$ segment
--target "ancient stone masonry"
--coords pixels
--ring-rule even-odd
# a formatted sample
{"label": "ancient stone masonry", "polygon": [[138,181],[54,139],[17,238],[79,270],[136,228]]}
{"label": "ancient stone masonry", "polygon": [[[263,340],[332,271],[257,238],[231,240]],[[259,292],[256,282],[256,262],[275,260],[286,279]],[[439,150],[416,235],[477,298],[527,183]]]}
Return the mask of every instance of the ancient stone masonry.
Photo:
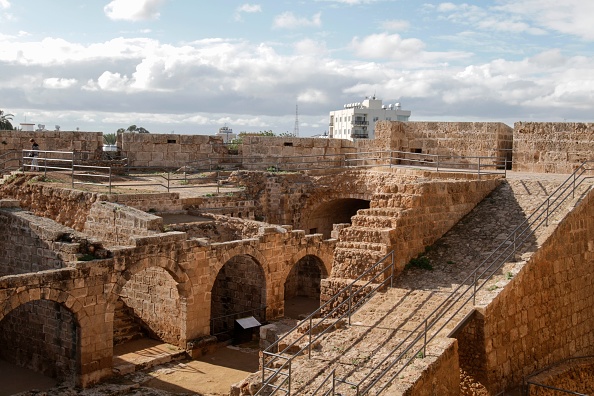
{"label": "ancient stone masonry", "polygon": [[592,159],[592,151],[594,147],[594,123],[553,123],[515,122],[514,127],[514,141],[513,154],[514,170],[529,172],[552,173],[571,173],[583,162]]}
{"label": "ancient stone masonry", "polygon": [[384,121],[377,123],[376,134],[385,147],[400,151],[443,156],[445,160],[448,156],[457,157],[466,157],[471,158],[480,156],[505,158],[511,162],[512,147],[514,140],[514,130],[503,123],[439,122],[413,122],[399,123]]}
{"label": "ancient stone masonry", "polygon": [[484,369],[489,389],[501,389],[520,384],[523,377],[569,357],[594,354],[594,298],[592,244],[594,237],[594,191],[590,191],[577,208],[569,214],[511,282],[493,301],[484,308],[483,331],[484,335],[481,344],[486,356]]}
{"label": "ancient stone masonry", "polygon": [[[302,231],[293,231],[291,226],[266,226],[247,239],[212,244],[208,239],[191,239],[183,232],[161,232],[151,229],[156,222],[136,218],[124,246],[111,246],[108,251],[94,241],[77,240],[66,250],[70,255],[62,256],[36,248],[30,251],[32,257],[12,260],[4,271],[11,274],[29,271],[26,264],[38,262],[55,270],[0,278],[0,321],[7,334],[2,342],[10,342],[15,326],[30,319],[30,313],[44,311],[55,312],[62,324],[56,325],[55,339],[72,339],[73,344],[62,352],[67,356],[73,356],[72,349],[76,349],[76,360],[65,360],[60,372],[45,371],[48,364],[41,362],[35,368],[59,377],[76,366],[76,382],[86,387],[111,374],[111,362],[116,308],[123,305],[137,317],[149,334],[184,348],[211,334],[211,320],[214,316],[236,312],[237,307],[224,295],[232,289],[233,282],[220,285],[216,278],[232,276],[233,271],[252,273],[259,272],[261,276],[256,283],[263,297],[253,303],[265,306],[264,318],[282,317],[284,302],[284,285],[293,267],[305,257],[317,256],[324,273],[329,273],[334,241],[324,241],[320,235],[307,235]],[[17,202],[2,201],[5,208],[0,210],[3,224],[10,225],[10,229],[3,228],[3,240],[14,237],[36,246],[57,233],[50,230],[57,227],[60,233],[78,236],[75,230],[59,225],[48,219],[41,219],[39,237],[29,231],[27,223],[10,219],[34,217],[15,207]],[[13,346],[19,362],[36,361],[32,351],[17,343]],[[2,246],[10,257],[16,257],[20,247],[6,243]],[[105,206],[110,214],[113,203],[95,202],[101,208]],[[51,247],[58,252],[65,249],[55,241]],[[44,338],[41,334],[34,333],[30,337]],[[52,349],[46,353],[60,353],[60,350]],[[134,210],[126,208],[127,217]],[[92,209],[89,218],[98,214]],[[24,269],[14,270],[19,265]]]}

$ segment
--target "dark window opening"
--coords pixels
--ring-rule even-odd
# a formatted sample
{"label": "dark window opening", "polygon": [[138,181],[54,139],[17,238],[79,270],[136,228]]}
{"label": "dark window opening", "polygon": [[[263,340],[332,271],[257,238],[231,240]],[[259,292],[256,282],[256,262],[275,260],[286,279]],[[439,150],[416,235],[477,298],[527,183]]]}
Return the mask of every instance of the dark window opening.
{"label": "dark window opening", "polygon": [[418,154],[422,153],[422,149],[420,148],[412,148],[411,151],[413,153],[420,153]]}
{"label": "dark window opening", "polygon": [[167,143],[171,144],[175,144],[176,142],[176,140],[174,139],[169,139],[168,138]]}
{"label": "dark window opening", "polygon": [[285,141],[284,146],[290,147],[293,147],[293,143],[291,142],[286,142]]}

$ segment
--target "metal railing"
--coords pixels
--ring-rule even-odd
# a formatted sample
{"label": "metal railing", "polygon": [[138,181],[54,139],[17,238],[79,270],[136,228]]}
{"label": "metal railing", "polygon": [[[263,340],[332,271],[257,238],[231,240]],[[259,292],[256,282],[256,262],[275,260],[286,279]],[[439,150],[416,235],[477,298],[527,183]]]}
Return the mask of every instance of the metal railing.
{"label": "metal railing", "polygon": [[346,166],[367,167],[376,167],[381,166],[394,167],[398,166],[419,167],[431,169],[437,172],[454,172],[475,173],[478,175],[497,174],[506,174],[509,165],[507,157],[491,156],[470,156],[438,155],[392,150],[386,150],[382,151],[377,151],[361,152],[345,155]]}
{"label": "metal railing", "polygon": [[534,373],[525,379],[524,384],[524,395],[530,395],[530,388],[533,386],[536,390],[535,394],[538,394],[538,389],[540,388],[547,389],[566,394],[576,395],[583,396],[588,396],[588,394],[581,393],[571,390],[563,389],[540,383],[531,380],[529,379],[535,377],[540,374],[565,363],[569,361],[584,359],[593,359],[594,355],[590,355],[586,356],[578,356],[565,359],[551,365]]}
{"label": "metal railing", "polygon": [[[585,162],[550,194],[539,207],[509,234],[489,256],[480,263],[472,273],[467,276],[455,290],[402,340],[378,363],[361,379],[356,382],[349,381],[347,377],[335,379],[333,382],[349,385],[351,389],[355,389],[357,396],[369,394],[375,386],[375,395],[382,393],[402,372],[414,359],[426,357],[426,349],[428,344],[471,303],[475,305],[477,294],[487,283],[524,245],[542,225],[548,225],[549,220],[568,199],[575,197],[576,190],[588,179],[592,178],[591,173],[594,169],[587,166],[590,162]],[[263,385],[266,384],[263,371]]]}
{"label": "metal railing", "polygon": [[[46,175],[48,171],[56,171],[71,172],[73,188],[75,184],[105,186],[111,194],[113,187],[142,187],[159,186],[167,190],[195,187],[194,183],[215,188],[218,195],[222,185],[232,171],[241,169],[254,170],[267,170],[271,172],[289,171],[294,172],[352,168],[411,166],[440,172],[452,171],[481,174],[496,173],[505,173],[505,169],[488,170],[488,168],[498,168],[496,164],[507,161],[502,157],[448,157],[450,162],[445,161],[446,156],[439,156],[390,150],[363,152],[347,154],[271,157],[238,157],[234,156],[220,157],[212,157],[190,162],[175,171],[164,167],[130,167],[125,157],[112,161],[116,165],[104,166],[92,165],[91,152],[77,151],[56,151],[42,150],[36,151],[37,157],[29,157],[30,150],[22,150],[23,154],[20,159],[23,171],[40,170]],[[128,183],[114,182],[114,175],[123,173],[137,177],[137,183]]]}
{"label": "metal railing", "polygon": [[[263,351],[262,356],[262,387],[255,395],[260,395],[272,388],[271,396],[282,390],[290,396],[291,378],[291,363],[293,359],[306,351],[310,358],[312,346],[318,339],[336,327],[338,323],[347,317],[350,324],[352,314],[364,304],[378,290],[387,286],[392,286],[394,274],[394,252],[391,251],[332,297],[306,318],[300,322],[282,337]],[[294,340],[282,350],[278,351],[279,345],[305,324],[309,329]],[[301,341],[305,341],[305,346],[297,346]],[[313,324],[313,319],[319,319],[317,323]],[[331,319],[331,323],[323,323]],[[280,384],[274,382],[280,379]],[[320,318],[320,315],[325,312],[324,316]],[[319,327],[323,328],[317,333]],[[280,361],[285,361],[281,365]]]}
{"label": "metal railing", "polygon": [[17,150],[8,150],[0,155],[0,173],[5,173],[11,171],[20,169],[21,160],[20,159],[20,152]]}

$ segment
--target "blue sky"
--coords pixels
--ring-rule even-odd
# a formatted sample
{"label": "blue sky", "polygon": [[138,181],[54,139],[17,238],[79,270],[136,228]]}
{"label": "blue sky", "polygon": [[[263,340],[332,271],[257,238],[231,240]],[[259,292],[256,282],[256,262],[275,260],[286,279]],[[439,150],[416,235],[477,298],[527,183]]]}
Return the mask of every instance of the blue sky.
{"label": "blue sky", "polygon": [[517,121],[593,122],[594,115],[594,2],[581,0],[524,0],[428,2],[393,0],[231,1],[202,2],[191,0],[0,0],[0,109],[14,115],[13,124],[28,122],[44,125],[49,129],[113,132],[134,123],[156,133],[213,134],[224,124],[238,132],[268,130],[278,133],[294,131],[296,104],[299,108],[299,136],[317,135],[328,129],[328,112],[373,95],[388,103],[400,102],[404,110],[412,110],[411,121],[498,121],[512,125]]}

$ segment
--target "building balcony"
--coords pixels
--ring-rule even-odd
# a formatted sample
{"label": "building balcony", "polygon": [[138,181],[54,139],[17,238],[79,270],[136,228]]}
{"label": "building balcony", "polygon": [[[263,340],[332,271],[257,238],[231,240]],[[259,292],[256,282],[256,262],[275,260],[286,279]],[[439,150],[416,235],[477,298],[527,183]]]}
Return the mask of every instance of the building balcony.
{"label": "building balcony", "polygon": [[369,122],[365,120],[354,120],[350,123],[354,126],[368,126],[369,124]]}
{"label": "building balcony", "polygon": [[368,137],[368,133],[366,132],[361,131],[351,132],[351,138],[358,139],[367,139]]}

